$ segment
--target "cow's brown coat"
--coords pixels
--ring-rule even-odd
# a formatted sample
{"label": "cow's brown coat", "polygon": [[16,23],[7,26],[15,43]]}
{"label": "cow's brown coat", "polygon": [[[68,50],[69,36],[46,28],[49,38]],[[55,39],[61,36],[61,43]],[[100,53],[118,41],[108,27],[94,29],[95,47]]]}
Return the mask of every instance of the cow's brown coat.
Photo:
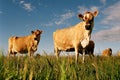
{"label": "cow's brown coat", "polygon": [[108,48],[104,50],[103,49],[102,56],[111,56],[112,54],[112,49],[110,48]]}
{"label": "cow's brown coat", "polygon": [[34,30],[36,31],[31,31],[32,34],[27,36],[20,37],[14,36],[10,37],[8,41],[9,45],[8,43],[8,56],[10,56],[10,54],[14,55],[15,57],[15,54],[20,53],[27,53],[28,51],[28,55],[31,56],[32,56],[37,49],[37,47],[39,43],[40,39],[40,34],[41,36],[42,32],[41,30]]}

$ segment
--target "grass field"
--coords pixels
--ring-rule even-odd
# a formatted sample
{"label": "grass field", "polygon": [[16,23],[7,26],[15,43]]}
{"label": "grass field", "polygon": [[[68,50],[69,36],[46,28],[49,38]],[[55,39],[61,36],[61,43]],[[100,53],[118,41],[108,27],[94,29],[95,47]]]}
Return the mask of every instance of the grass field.
{"label": "grass field", "polygon": [[92,59],[88,56],[85,57],[85,62],[83,65],[82,61],[82,57],[80,56],[77,65],[75,62],[75,57],[73,56],[63,56],[57,61],[56,57],[51,55],[36,56],[33,58],[29,58],[26,56],[18,58],[19,57],[9,58],[9,59],[2,55],[0,57],[0,80],[120,80],[120,57],[113,56],[111,57],[106,57],[96,56],[93,58]]}

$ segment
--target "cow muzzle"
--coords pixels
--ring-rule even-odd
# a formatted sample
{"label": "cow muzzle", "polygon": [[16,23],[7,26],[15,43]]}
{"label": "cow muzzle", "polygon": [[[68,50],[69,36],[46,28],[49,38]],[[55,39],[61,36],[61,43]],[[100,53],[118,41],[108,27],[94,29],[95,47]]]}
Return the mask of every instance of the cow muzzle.
{"label": "cow muzzle", "polygon": [[90,24],[86,24],[85,26],[86,30],[90,30],[91,29],[91,25]]}

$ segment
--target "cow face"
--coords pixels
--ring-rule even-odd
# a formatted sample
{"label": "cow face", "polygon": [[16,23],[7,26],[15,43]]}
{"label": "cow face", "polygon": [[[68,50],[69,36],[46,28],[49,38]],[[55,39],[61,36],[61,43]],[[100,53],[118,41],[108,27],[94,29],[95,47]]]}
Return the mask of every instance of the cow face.
{"label": "cow face", "polygon": [[89,12],[85,12],[84,15],[80,14],[78,14],[78,17],[85,22],[85,26],[86,30],[90,30],[92,27],[94,23],[94,16],[95,18],[98,14],[98,11],[93,12],[95,13]]}
{"label": "cow face", "polygon": [[37,50],[37,46],[40,40],[40,35],[41,35],[43,31],[39,30],[34,30],[36,31],[31,31],[32,35],[33,42],[32,43],[32,49],[36,51]]}
{"label": "cow face", "polygon": [[110,48],[107,49],[110,51],[110,55],[112,55],[112,49]]}
{"label": "cow face", "polygon": [[33,36],[33,38],[35,41],[39,41],[40,39],[40,35],[41,35],[43,31],[39,30],[34,30],[36,31],[31,31],[31,32]]}

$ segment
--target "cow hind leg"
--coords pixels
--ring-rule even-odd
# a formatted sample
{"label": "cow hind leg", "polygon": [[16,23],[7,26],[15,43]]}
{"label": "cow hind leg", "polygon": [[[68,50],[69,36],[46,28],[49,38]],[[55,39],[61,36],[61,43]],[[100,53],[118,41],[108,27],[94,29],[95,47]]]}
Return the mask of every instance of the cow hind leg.
{"label": "cow hind leg", "polygon": [[9,48],[7,55],[8,59],[12,53],[13,55],[12,49]]}
{"label": "cow hind leg", "polygon": [[56,49],[55,47],[54,52],[57,59],[58,61],[60,53],[60,52],[57,47]]}
{"label": "cow hind leg", "polygon": [[90,58],[93,58],[94,56],[94,54],[90,52],[89,54]]}

